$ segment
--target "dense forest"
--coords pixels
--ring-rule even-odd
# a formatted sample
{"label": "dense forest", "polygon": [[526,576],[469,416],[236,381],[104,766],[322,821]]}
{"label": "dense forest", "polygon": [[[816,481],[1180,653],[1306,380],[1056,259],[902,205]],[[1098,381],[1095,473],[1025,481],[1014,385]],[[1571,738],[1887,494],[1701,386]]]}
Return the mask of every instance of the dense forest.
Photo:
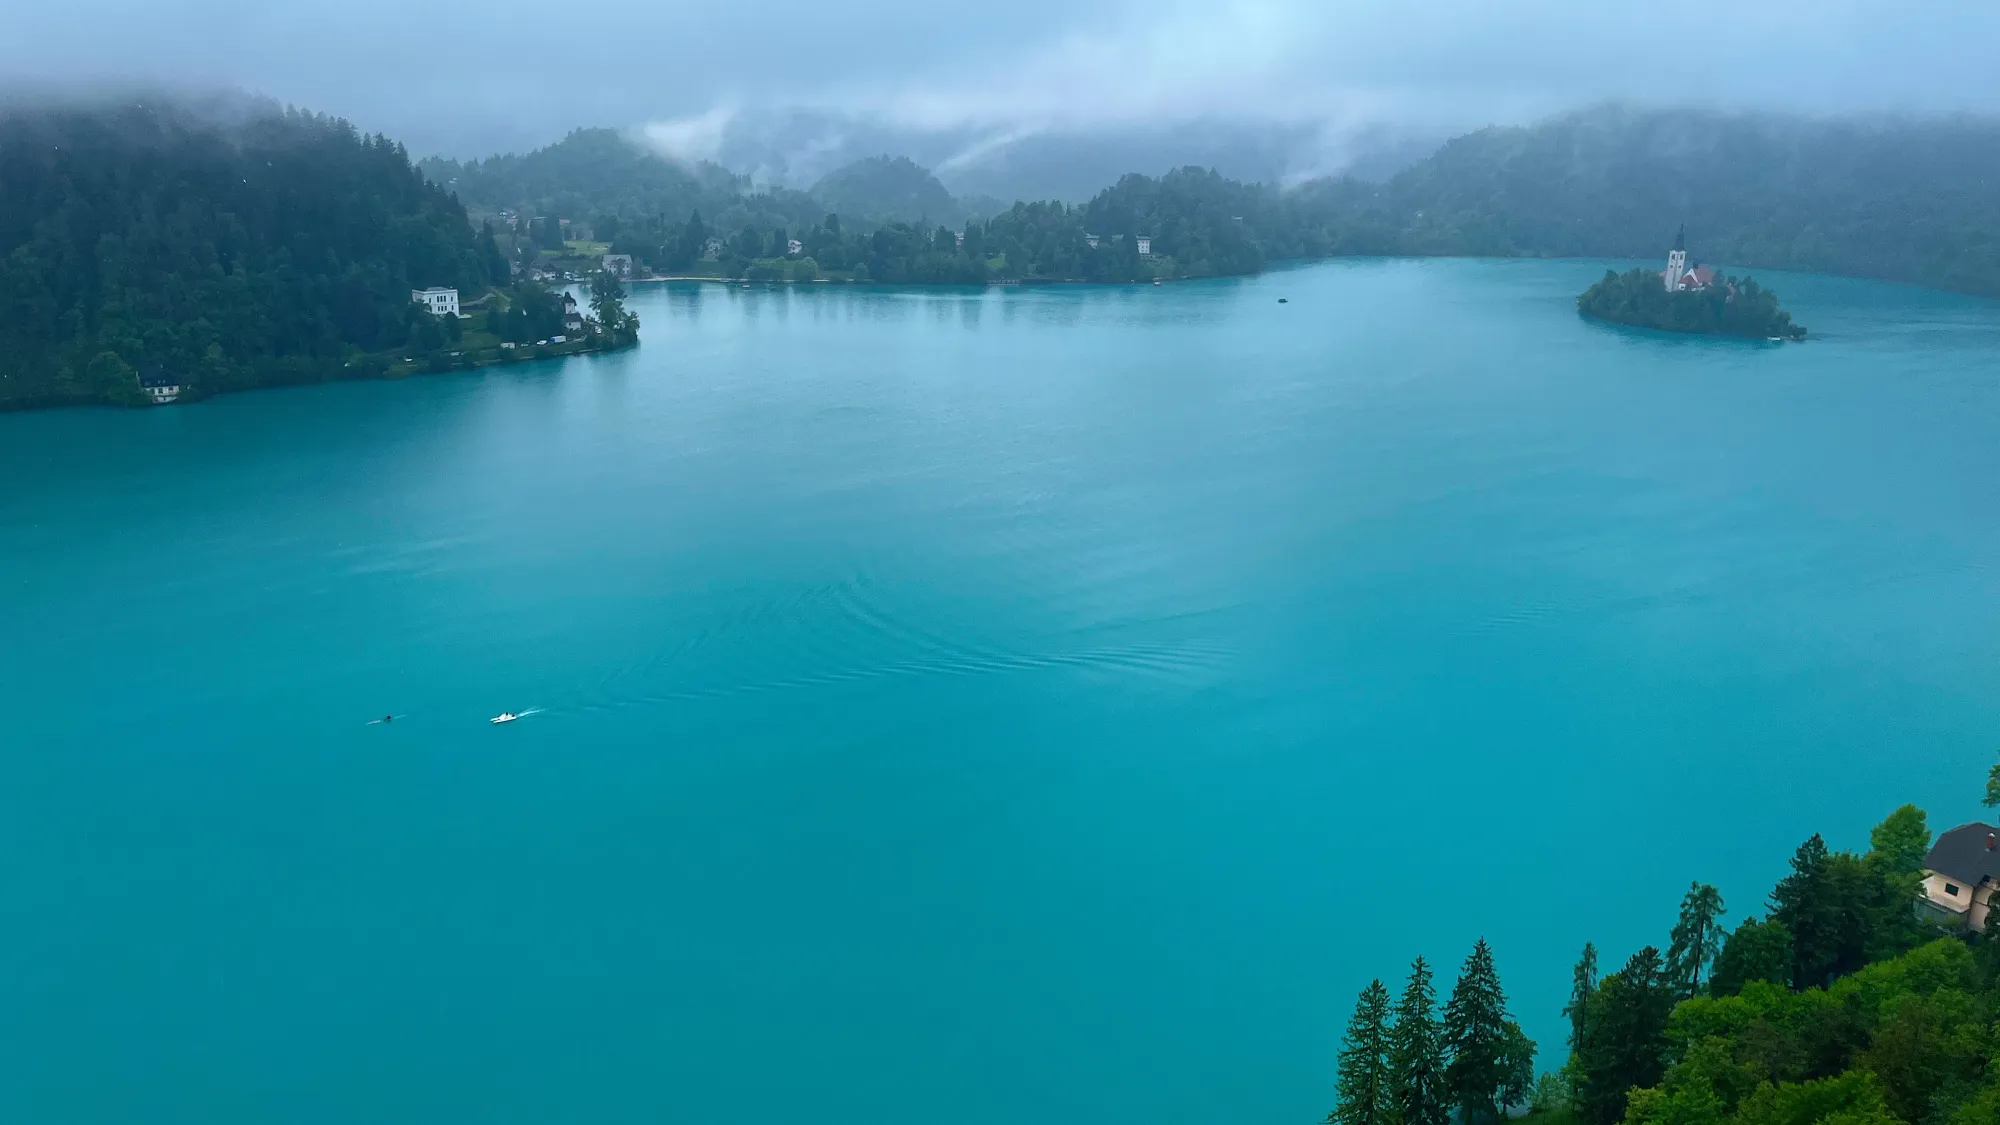
{"label": "dense forest", "polygon": [[[1587,943],[1571,977],[1566,1060],[1529,1085],[1524,1072],[1534,1045],[1519,1043],[1485,944],[1474,950],[1441,1017],[1431,1015],[1429,969],[1419,958],[1396,1005],[1379,979],[1362,992],[1339,1055],[1333,1125],[1446,1125],[1453,1118],[1478,1125],[1515,1106],[1548,1125],[1992,1125],[2000,1116],[2000,936],[1948,935],[1918,917],[1914,906],[1931,837],[1924,812],[1906,804],[1873,829],[1866,853],[1834,851],[1816,834],[1800,846],[1761,911],[1728,929],[1722,896],[1712,885],[1692,884],[1663,943],[1639,949],[1614,971],[1600,973],[1598,951]],[[2000,766],[1995,767],[1987,804],[2000,800]]]}
{"label": "dense forest", "polygon": [[[562,335],[566,318],[554,294],[510,290],[510,265],[491,228],[474,229],[456,198],[419,175],[401,146],[380,136],[365,136],[343,121],[252,102],[201,114],[172,104],[17,105],[0,116],[0,408],[87,402],[140,403],[140,375],[162,374],[194,395],[468,362],[483,345],[499,358],[501,340],[412,304],[412,289],[456,287],[473,316],[514,311],[517,327],[530,319]],[[633,328],[620,308],[614,332],[595,342],[629,339]]]}
{"label": "dense forest", "polygon": [[1355,220],[1381,224],[1392,252],[1411,254],[1654,258],[1675,225],[1684,221],[1707,259],[1737,267],[1774,268],[1881,278],[2000,296],[2000,120],[1988,118],[1840,121],[1753,114],[1605,107],[1522,128],[1489,128],[1448,142],[1438,153],[1395,176]]}
{"label": "dense forest", "polygon": [[1614,322],[1680,332],[1757,338],[1803,339],[1807,329],[1792,322],[1790,315],[1780,308],[1776,294],[1749,278],[1726,278],[1703,289],[1667,291],[1657,270],[1635,269],[1622,274],[1610,271],[1577,298],[1579,313]]}

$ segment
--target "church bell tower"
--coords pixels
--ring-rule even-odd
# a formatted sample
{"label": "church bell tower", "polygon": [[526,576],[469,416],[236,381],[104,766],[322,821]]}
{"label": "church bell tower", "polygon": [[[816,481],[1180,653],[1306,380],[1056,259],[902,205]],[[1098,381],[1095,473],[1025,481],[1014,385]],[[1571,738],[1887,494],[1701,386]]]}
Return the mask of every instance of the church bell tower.
{"label": "church bell tower", "polygon": [[1685,249],[1685,228],[1683,224],[1677,232],[1676,238],[1668,257],[1666,269],[1662,272],[1666,290],[1673,291],[1677,289],[1682,278],[1687,272],[1687,257]]}

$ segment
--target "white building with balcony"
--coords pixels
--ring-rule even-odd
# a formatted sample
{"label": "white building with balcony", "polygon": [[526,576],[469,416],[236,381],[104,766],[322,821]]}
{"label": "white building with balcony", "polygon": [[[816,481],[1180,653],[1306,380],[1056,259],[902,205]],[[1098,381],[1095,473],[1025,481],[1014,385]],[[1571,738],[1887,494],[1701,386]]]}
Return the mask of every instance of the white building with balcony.
{"label": "white building with balcony", "polygon": [[459,306],[459,292],[454,288],[446,288],[434,287],[421,290],[412,290],[411,297],[413,303],[423,306],[434,315],[456,317],[460,315]]}

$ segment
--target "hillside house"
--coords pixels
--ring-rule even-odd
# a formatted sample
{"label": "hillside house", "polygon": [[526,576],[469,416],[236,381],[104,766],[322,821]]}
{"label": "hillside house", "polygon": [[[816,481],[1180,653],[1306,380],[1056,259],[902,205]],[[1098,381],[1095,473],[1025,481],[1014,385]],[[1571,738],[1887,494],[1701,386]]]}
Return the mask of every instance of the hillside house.
{"label": "hillside house", "polygon": [[1920,913],[1938,923],[1952,929],[1985,933],[1994,892],[2000,878],[2000,828],[1974,821],[1943,832],[1927,856],[1918,907]]}
{"label": "hillside house", "polygon": [[184,385],[179,375],[162,368],[148,368],[141,371],[138,378],[142,389],[150,398],[154,405],[164,405],[175,401],[182,393]]}
{"label": "hillside house", "polygon": [[1150,258],[1152,254],[1150,237],[1144,236],[1138,236],[1136,240],[1137,252],[1140,258]]}
{"label": "hillside house", "polygon": [[424,307],[434,315],[456,317],[460,315],[458,291],[454,288],[433,287],[421,290],[413,290],[411,296],[412,302]]}
{"label": "hillside house", "polygon": [[633,273],[633,260],[631,255],[606,253],[601,257],[601,268],[606,272],[620,278],[630,278]]}

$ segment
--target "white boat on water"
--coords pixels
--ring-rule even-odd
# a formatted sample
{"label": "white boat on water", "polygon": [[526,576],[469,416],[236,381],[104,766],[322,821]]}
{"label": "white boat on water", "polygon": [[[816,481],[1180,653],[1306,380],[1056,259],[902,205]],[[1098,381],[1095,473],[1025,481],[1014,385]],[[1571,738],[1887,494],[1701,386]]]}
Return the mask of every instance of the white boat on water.
{"label": "white boat on water", "polygon": [[520,716],[510,712],[504,712],[489,721],[493,724],[500,724],[509,723],[518,720]]}

